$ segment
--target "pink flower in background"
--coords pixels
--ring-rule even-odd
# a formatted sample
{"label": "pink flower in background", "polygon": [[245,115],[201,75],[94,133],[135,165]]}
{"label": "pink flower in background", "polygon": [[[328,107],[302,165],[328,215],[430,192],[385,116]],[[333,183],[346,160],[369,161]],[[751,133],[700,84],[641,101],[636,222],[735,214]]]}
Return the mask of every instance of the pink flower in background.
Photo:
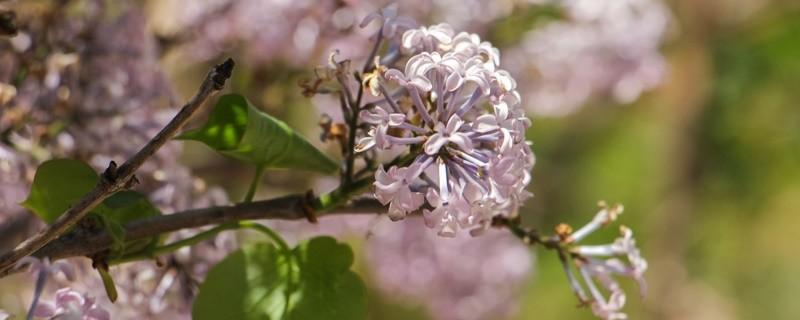
{"label": "pink flower in background", "polygon": [[44,317],[52,319],[87,320],[107,320],[111,318],[108,311],[96,305],[94,298],[90,296],[76,291],[70,288],[62,288],[55,293],[55,301],[49,303],[45,302],[39,303],[32,313],[37,317]]}
{"label": "pink flower in background", "polygon": [[379,21],[381,25],[382,35],[385,38],[392,38],[399,34],[401,34],[406,30],[417,27],[416,21],[406,16],[399,16],[397,11],[398,7],[396,3],[394,3],[376,12],[371,13],[364,17],[364,18],[358,27],[364,28],[373,21]]}
{"label": "pink flower in background", "polygon": [[51,263],[48,257],[41,259],[29,256],[19,260],[16,266],[21,266],[26,267],[29,273],[34,274],[45,274],[49,277],[56,276],[57,274],[61,274],[68,280],[73,282],[76,278],[76,272],[74,267],[66,261],[56,261]]}
{"label": "pink flower in background", "polygon": [[666,71],[666,64],[659,48],[667,30],[670,14],[666,6],[659,0],[622,0],[614,1],[569,0],[554,2],[566,15],[565,19],[552,22],[526,33],[520,46],[506,49],[510,69],[515,70],[521,83],[520,87],[527,99],[526,108],[535,115],[556,116],[571,113],[592,98],[608,96],[621,103],[631,103],[644,92],[660,84]]}
{"label": "pink flower in background", "polygon": [[534,258],[523,243],[506,231],[489,229],[478,239],[460,232],[451,239],[443,239],[429,232],[420,218],[412,216],[402,224],[390,223],[386,220],[375,225],[366,244],[366,258],[372,270],[369,274],[373,277],[377,288],[388,297],[424,305],[432,319],[449,320],[501,319],[513,314],[516,309],[518,295],[530,275]]}

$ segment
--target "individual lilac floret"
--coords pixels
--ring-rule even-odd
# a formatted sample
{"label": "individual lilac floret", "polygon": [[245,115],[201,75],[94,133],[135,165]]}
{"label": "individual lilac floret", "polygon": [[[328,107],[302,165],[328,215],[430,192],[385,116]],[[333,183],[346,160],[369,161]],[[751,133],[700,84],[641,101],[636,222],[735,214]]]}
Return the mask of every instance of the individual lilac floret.
{"label": "individual lilac floret", "polygon": [[395,166],[391,167],[387,173],[382,166],[376,171],[375,194],[376,198],[384,205],[389,205],[388,216],[393,220],[398,220],[403,219],[408,212],[418,209],[423,204],[423,194],[411,190],[411,183],[419,174],[420,165],[414,165],[410,167],[399,168]]}
{"label": "individual lilac floret", "polygon": [[17,263],[17,267],[27,267],[29,273],[37,275],[45,274],[49,277],[54,276],[60,273],[64,275],[64,277],[70,281],[74,281],[76,276],[75,269],[68,263],[64,261],[56,261],[51,263],[48,257],[41,259],[29,256],[28,256],[21,259]]}
{"label": "individual lilac floret", "polygon": [[419,51],[429,52],[434,51],[442,45],[450,44],[454,35],[454,31],[450,25],[445,23],[441,23],[427,27],[423,26],[417,29],[412,29],[405,32],[402,37],[402,47],[410,53],[421,52]]}
{"label": "individual lilac floret", "polygon": [[[614,221],[623,210],[621,205],[609,207],[601,202],[602,209],[598,212],[592,221],[575,232],[571,232],[565,226],[560,233],[563,242],[571,247],[569,251],[583,281],[583,286],[570,269],[566,267],[571,284],[576,293],[582,301],[590,303],[593,313],[601,319],[627,319],[627,315],[620,310],[625,306],[626,297],[624,292],[613,276],[623,276],[632,278],[636,280],[640,289],[640,294],[644,295],[646,288],[643,274],[648,266],[637,247],[631,230],[623,226],[620,227],[621,236],[612,243],[604,245],[577,245],[577,243],[593,232]],[[600,284],[610,295],[606,298],[598,287],[596,282]],[[584,285],[588,290],[591,296],[587,296],[584,291]]]}
{"label": "individual lilac floret", "polygon": [[371,13],[364,18],[360,24],[361,29],[365,27],[375,20],[379,21],[381,24],[379,31],[384,38],[392,38],[397,34],[409,29],[417,27],[417,24],[415,20],[409,17],[402,16],[398,16],[397,12],[398,10],[398,5],[394,3],[376,12]]}
{"label": "individual lilac floret", "polygon": [[80,293],[70,288],[62,288],[57,291],[55,295],[55,301],[51,303],[43,302],[39,304],[33,311],[33,315],[37,317],[43,317],[51,319],[88,320],[106,320],[110,319],[110,315],[108,311],[98,306],[93,297]]}
{"label": "individual lilac floret", "polygon": [[525,131],[531,124],[520,107],[520,99],[516,89],[516,83],[509,73],[499,68],[499,51],[473,34],[461,33],[455,36],[450,25],[441,24],[407,31],[403,34],[403,48],[412,54],[400,71],[379,66],[365,85],[378,90],[383,99],[376,102],[374,106],[361,112],[359,119],[369,127],[355,148],[359,153],[371,149],[386,150],[407,146],[417,156],[409,166],[392,166],[386,171],[382,168],[375,173],[376,198],[389,207],[391,219],[397,220],[427,204],[423,210],[426,225],[437,230],[440,236],[454,237],[459,229],[470,229],[470,234],[477,235],[490,226],[493,217],[500,215],[510,217],[516,214],[517,209],[530,195],[525,189],[530,181],[530,171],[534,163],[533,155],[525,138]]}

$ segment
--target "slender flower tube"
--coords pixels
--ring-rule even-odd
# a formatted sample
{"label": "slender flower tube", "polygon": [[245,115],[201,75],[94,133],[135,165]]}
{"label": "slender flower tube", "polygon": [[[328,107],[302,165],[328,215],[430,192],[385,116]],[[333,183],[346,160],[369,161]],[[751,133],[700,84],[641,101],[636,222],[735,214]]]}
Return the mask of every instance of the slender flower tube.
{"label": "slender flower tube", "polygon": [[[580,299],[589,304],[594,314],[601,319],[627,319],[627,315],[620,310],[625,306],[626,296],[619,283],[615,280],[614,276],[630,277],[636,281],[640,289],[640,294],[645,295],[646,287],[643,275],[648,266],[647,261],[642,257],[633,237],[632,231],[625,226],[620,227],[620,237],[610,244],[600,245],[578,245],[579,242],[595,231],[613,222],[622,212],[622,206],[607,206],[601,202],[601,209],[590,222],[573,233],[565,224],[560,229],[559,236],[567,246],[573,262],[578,269],[580,279],[574,275],[569,267],[565,263],[565,268],[571,285]],[[603,291],[608,291],[608,296],[603,295]],[[589,295],[585,293],[584,288],[588,289]]]}

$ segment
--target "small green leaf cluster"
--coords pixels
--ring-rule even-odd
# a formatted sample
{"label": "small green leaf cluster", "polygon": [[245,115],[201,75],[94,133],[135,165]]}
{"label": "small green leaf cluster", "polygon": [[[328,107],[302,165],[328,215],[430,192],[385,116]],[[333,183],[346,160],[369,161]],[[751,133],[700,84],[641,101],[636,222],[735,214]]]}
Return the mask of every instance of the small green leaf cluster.
{"label": "small green leaf cluster", "polygon": [[[43,163],[37,168],[29,196],[21,204],[47,223],[52,223],[75,203],[92,190],[101,177],[87,164],[78,160],[68,159],[54,159]],[[153,244],[155,239],[150,239],[128,243],[124,242],[124,230],[123,225],[131,221],[162,214],[142,193],[126,190],[115,193],[92,210],[88,218],[97,220],[111,236],[114,241],[112,248],[112,256],[120,255],[142,249],[147,246]]]}
{"label": "small green leaf cluster", "polygon": [[301,243],[293,249],[282,248],[271,243],[260,243],[246,246],[232,253],[210,270],[195,300],[192,313],[194,320],[217,319],[363,319],[366,315],[366,291],[364,283],[350,268],[353,262],[353,253],[349,246],[329,237],[317,237]]}

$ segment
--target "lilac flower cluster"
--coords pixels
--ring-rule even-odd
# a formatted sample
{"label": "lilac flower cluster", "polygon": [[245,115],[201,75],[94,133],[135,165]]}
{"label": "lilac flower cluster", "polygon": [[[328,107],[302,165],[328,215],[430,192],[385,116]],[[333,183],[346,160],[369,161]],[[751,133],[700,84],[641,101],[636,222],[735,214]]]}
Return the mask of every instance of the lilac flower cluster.
{"label": "lilac flower cluster", "polygon": [[370,109],[361,111],[360,118],[370,127],[367,135],[359,140],[356,149],[359,153],[371,149],[385,150],[400,146],[409,146],[416,157],[409,165],[393,165],[387,171],[382,167],[375,172],[375,196],[382,203],[389,206],[389,216],[394,220],[402,219],[409,213],[423,208],[426,224],[435,229],[443,236],[454,237],[459,229],[470,229],[473,235],[479,234],[488,227],[495,216],[513,216],[522,202],[531,195],[524,189],[531,180],[530,172],[534,163],[533,155],[525,138],[525,131],[531,124],[520,107],[520,100],[515,81],[508,72],[499,68],[499,50],[476,35],[463,32],[456,34],[448,24],[439,24],[410,30],[402,34],[401,50],[409,56],[403,71],[376,65],[376,75],[365,77],[365,85],[384,98]]}
{"label": "lilac flower cluster", "polygon": [[[601,202],[601,209],[589,223],[574,232],[567,228],[560,235],[565,243],[569,245],[573,261],[577,268],[583,283],[568,269],[568,277],[575,292],[582,301],[589,303],[594,314],[600,318],[609,320],[618,319],[627,319],[627,315],[621,311],[626,301],[626,295],[619,284],[612,276],[621,276],[633,278],[638,283],[642,296],[646,290],[645,282],[643,276],[648,266],[647,261],[642,257],[634,239],[632,231],[625,226],[620,227],[620,237],[615,239],[613,243],[604,245],[576,245],[582,240],[598,229],[613,222],[623,210],[622,206],[607,206]],[[603,289],[609,292],[607,299],[595,282],[599,282]],[[585,285],[592,297],[587,296],[584,290]]]}

